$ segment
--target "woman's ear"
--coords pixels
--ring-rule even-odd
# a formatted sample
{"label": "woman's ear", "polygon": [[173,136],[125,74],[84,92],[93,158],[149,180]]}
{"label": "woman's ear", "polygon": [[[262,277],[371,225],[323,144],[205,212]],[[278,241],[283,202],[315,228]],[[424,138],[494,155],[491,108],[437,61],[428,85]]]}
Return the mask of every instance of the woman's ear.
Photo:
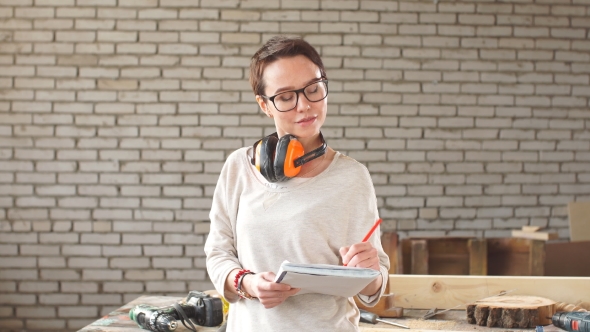
{"label": "woman's ear", "polygon": [[269,117],[272,118],[272,114],[269,109],[268,110],[267,104],[265,99],[259,95],[256,95],[256,100],[259,105],[259,106],[264,113]]}

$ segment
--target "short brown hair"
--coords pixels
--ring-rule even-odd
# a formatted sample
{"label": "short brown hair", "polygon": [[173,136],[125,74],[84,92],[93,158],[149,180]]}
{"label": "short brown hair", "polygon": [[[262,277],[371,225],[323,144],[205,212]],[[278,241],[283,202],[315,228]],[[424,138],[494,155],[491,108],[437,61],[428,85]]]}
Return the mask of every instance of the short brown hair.
{"label": "short brown hair", "polygon": [[293,57],[298,55],[302,55],[306,57],[315,64],[317,65],[323,78],[327,78],[324,66],[320,56],[312,45],[300,38],[296,38],[283,36],[275,36],[268,40],[252,57],[250,67],[250,76],[249,80],[255,95],[264,95],[265,85],[263,81],[263,72],[267,65],[281,58]]}

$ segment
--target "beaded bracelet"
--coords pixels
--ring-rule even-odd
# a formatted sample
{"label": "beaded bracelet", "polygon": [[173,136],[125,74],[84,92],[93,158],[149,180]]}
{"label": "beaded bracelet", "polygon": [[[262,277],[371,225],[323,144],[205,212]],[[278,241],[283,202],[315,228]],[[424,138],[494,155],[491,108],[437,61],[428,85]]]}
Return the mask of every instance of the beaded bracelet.
{"label": "beaded bracelet", "polygon": [[241,269],[236,275],[234,279],[234,285],[235,289],[240,297],[243,298],[249,299],[253,299],[253,297],[241,288],[243,279],[247,274],[255,274],[249,270],[243,269]]}
{"label": "beaded bracelet", "polygon": [[252,272],[247,272],[243,274],[239,280],[237,289],[236,289],[241,298],[245,298],[250,300],[254,298],[254,297],[249,294],[248,292],[243,289],[242,288],[242,282],[246,275],[251,274],[255,274]]}

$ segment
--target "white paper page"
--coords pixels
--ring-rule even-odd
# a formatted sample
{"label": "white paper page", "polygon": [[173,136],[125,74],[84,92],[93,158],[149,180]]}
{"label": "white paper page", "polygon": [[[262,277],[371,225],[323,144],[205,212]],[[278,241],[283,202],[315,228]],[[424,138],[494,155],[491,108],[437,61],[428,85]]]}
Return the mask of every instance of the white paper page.
{"label": "white paper page", "polygon": [[[308,264],[292,264],[286,261],[283,262],[275,280],[296,288],[301,288],[301,290],[297,295],[309,293],[318,293],[338,296],[351,297],[357,294],[381,273],[371,269],[362,269],[330,265]],[[313,274],[292,272],[288,270],[309,271]]]}

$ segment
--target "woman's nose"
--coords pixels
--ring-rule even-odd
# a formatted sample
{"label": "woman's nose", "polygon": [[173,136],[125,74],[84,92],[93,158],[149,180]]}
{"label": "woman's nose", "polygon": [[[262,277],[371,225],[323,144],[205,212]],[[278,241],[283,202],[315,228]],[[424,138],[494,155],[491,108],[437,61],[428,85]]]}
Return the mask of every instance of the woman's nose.
{"label": "woman's nose", "polygon": [[299,92],[297,98],[298,96],[297,111],[301,112],[304,111],[305,111],[311,107],[310,104],[311,103],[307,98],[303,92]]}

